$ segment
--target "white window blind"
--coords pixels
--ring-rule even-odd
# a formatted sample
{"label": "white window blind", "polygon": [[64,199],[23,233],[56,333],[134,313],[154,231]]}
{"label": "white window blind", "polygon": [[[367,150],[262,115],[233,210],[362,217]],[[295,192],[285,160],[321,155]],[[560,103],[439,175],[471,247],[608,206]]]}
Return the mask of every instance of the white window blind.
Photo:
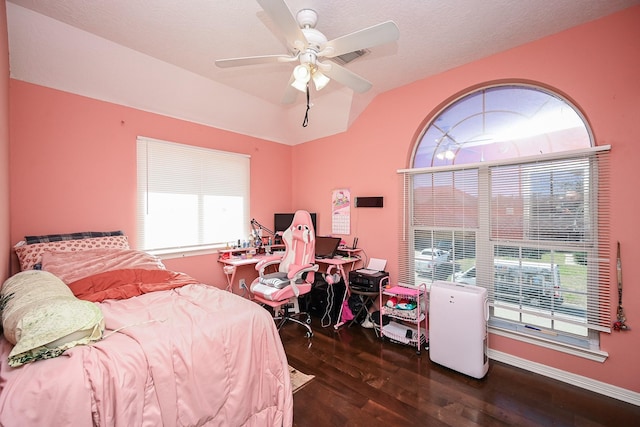
{"label": "white window blind", "polygon": [[[458,168],[454,170],[442,170],[435,172],[404,173],[402,181],[405,205],[401,221],[403,225],[400,240],[402,247],[400,253],[399,281],[406,284],[429,283],[434,280],[447,280],[455,272],[453,267],[463,259],[472,258],[475,254],[475,244],[479,221],[478,204],[478,170],[474,168],[464,169]],[[448,262],[434,262],[421,252],[433,248],[450,252]],[[421,268],[422,264],[435,264],[433,268]]]}
{"label": "white window blind", "polygon": [[[586,342],[593,331],[610,331],[611,243],[609,237],[609,146],[528,158],[513,159],[508,162],[489,162],[457,166],[417,169],[400,171],[404,195],[400,244],[400,281],[410,284],[429,283],[435,280],[452,280],[486,287],[490,294],[491,320],[523,333],[549,331],[545,338],[571,343]],[[448,262],[435,262],[432,268],[425,268],[424,248],[438,248],[449,251]]]}
{"label": "white window blind", "polygon": [[143,250],[168,252],[200,249],[225,245],[230,242],[247,237],[249,224],[249,202],[250,160],[249,156],[141,137],[137,138],[138,208],[138,246]]}

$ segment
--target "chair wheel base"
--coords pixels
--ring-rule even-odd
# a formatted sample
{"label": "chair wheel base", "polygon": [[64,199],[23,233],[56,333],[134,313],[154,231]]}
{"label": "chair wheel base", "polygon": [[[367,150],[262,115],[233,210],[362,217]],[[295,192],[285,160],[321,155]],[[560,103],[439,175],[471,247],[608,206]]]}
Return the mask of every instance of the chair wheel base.
{"label": "chair wheel base", "polygon": [[[275,316],[274,319],[277,323],[277,329],[279,330],[283,327],[285,323],[289,322],[296,323],[304,327],[306,330],[305,336],[308,338],[313,338],[313,332],[311,328],[312,319],[309,313],[295,313],[291,315],[285,310],[287,310],[285,307],[283,314],[279,316]],[[304,318],[300,319],[301,316],[304,316]]]}

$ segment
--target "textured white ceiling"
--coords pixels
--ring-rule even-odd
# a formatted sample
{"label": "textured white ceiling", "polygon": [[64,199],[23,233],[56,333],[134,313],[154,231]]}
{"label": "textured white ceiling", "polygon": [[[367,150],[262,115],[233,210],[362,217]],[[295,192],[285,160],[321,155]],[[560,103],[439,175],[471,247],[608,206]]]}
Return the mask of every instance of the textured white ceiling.
{"label": "textured white ceiling", "polygon": [[542,1],[520,0],[322,0],[286,0],[293,14],[304,7],[316,10],[319,16],[317,27],[329,40],[387,20],[393,20],[400,29],[399,41],[373,48],[372,53],[347,65],[349,69],[373,83],[373,90],[359,95],[333,82],[319,93],[312,93],[312,107],[309,128],[300,127],[305,109],[302,93],[293,105],[282,105],[281,100],[294,64],[278,64],[226,69],[214,66],[215,59],[287,53],[277,29],[254,0],[57,0],[10,0],[7,7],[12,77],[88,96],[288,144],[295,144],[344,131],[377,94],[598,18],[639,3],[640,0],[567,0]]}

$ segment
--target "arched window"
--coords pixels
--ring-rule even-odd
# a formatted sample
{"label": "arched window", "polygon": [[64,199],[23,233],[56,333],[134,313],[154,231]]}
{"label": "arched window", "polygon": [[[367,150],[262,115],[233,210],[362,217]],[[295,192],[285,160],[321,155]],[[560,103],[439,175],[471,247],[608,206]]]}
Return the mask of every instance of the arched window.
{"label": "arched window", "polygon": [[502,85],[479,89],[462,97],[437,114],[426,128],[419,142],[415,153],[413,167],[418,168],[508,159],[592,147],[592,141],[590,131],[580,113],[567,101],[559,96],[541,88],[527,85]]}
{"label": "arched window", "polygon": [[588,353],[599,347],[599,332],[610,332],[610,314],[608,284],[610,275],[607,198],[608,190],[608,147],[597,147],[586,121],[580,111],[564,98],[546,89],[530,85],[510,84],[480,88],[464,95],[433,115],[416,144],[410,169],[400,171],[405,192],[402,219],[400,281],[412,285],[444,280],[486,287],[490,298],[490,328],[516,336],[558,342],[558,348],[580,348]]}

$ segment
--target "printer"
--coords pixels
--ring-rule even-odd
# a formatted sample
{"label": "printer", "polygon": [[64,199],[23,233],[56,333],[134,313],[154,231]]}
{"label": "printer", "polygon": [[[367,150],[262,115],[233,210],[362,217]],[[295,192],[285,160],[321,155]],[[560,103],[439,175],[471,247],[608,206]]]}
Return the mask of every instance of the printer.
{"label": "printer", "polygon": [[389,273],[384,271],[378,271],[367,269],[361,269],[349,272],[349,287],[353,290],[363,292],[379,292],[380,286],[384,286],[389,281]]}

